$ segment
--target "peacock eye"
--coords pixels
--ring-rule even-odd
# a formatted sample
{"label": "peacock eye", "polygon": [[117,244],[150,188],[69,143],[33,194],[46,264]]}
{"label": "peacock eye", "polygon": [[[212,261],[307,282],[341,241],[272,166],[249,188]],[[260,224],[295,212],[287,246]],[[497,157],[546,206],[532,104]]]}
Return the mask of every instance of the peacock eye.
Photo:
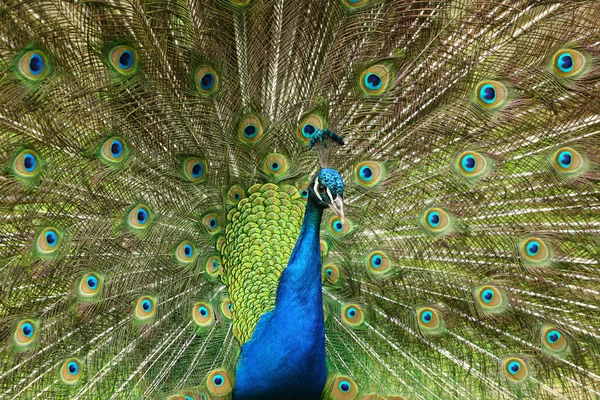
{"label": "peacock eye", "polygon": [[317,189],[320,194],[325,194],[326,192],[326,186],[325,186],[321,184],[319,184]]}

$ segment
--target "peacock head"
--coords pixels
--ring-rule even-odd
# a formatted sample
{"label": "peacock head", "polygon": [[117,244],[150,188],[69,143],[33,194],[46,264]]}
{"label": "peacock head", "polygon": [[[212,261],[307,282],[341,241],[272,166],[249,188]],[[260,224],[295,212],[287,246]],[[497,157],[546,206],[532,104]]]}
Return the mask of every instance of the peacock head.
{"label": "peacock head", "polygon": [[329,168],[322,168],[317,176],[313,180],[309,186],[309,194],[316,202],[320,206],[325,208],[330,207],[343,221],[344,217],[343,201],[344,183],[342,177],[336,170]]}

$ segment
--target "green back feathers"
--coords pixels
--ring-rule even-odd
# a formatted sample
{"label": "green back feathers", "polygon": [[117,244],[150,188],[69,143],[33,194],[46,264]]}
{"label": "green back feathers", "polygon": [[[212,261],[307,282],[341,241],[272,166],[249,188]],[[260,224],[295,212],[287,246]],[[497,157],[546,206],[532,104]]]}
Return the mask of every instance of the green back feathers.
{"label": "green back feathers", "polygon": [[248,197],[243,198],[227,215],[226,241],[221,250],[223,262],[223,281],[227,284],[232,306],[231,311],[235,335],[242,344],[249,340],[261,316],[274,308],[276,291],[281,273],[286,266],[301,228],[304,211],[304,205],[296,188],[286,185],[265,184],[252,186],[248,190]]}

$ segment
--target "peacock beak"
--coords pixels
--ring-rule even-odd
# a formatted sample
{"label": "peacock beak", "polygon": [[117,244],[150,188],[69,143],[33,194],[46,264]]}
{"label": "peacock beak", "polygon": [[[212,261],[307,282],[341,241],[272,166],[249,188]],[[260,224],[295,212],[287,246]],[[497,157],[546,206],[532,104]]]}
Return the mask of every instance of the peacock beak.
{"label": "peacock beak", "polygon": [[338,216],[343,224],[344,222],[344,213],[343,198],[340,196],[338,196],[332,199],[331,207],[333,210]]}

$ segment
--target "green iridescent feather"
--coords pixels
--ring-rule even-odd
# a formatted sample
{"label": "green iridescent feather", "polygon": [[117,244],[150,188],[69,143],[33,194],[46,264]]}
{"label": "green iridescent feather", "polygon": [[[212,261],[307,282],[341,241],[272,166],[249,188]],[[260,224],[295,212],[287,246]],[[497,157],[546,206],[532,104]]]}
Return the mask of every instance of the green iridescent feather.
{"label": "green iridescent feather", "polygon": [[[324,163],[340,171],[345,181],[346,223],[326,211],[321,229],[324,310],[329,380],[322,398],[387,399],[595,399],[600,394],[600,316],[598,312],[600,245],[600,141],[600,6],[592,0],[283,1],[276,0],[102,1],[7,0],[0,9],[0,398],[148,399],[230,397],[240,345],[249,340],[260,317],[273,308],[278,282],[300,230],[309,181]],[[345,147],[330,146],[321,159],[307,147],[312,130],[326,128],[344,137]],[[147,208],[149,222],[140,229],[131,218],[139,205]],[[150,319],[140,315],[144,295],[153,300]],[[69,359],[78,361],[82,374],[68,377]],[[215,387],[213,378],[221,373],[224,385]]]}

